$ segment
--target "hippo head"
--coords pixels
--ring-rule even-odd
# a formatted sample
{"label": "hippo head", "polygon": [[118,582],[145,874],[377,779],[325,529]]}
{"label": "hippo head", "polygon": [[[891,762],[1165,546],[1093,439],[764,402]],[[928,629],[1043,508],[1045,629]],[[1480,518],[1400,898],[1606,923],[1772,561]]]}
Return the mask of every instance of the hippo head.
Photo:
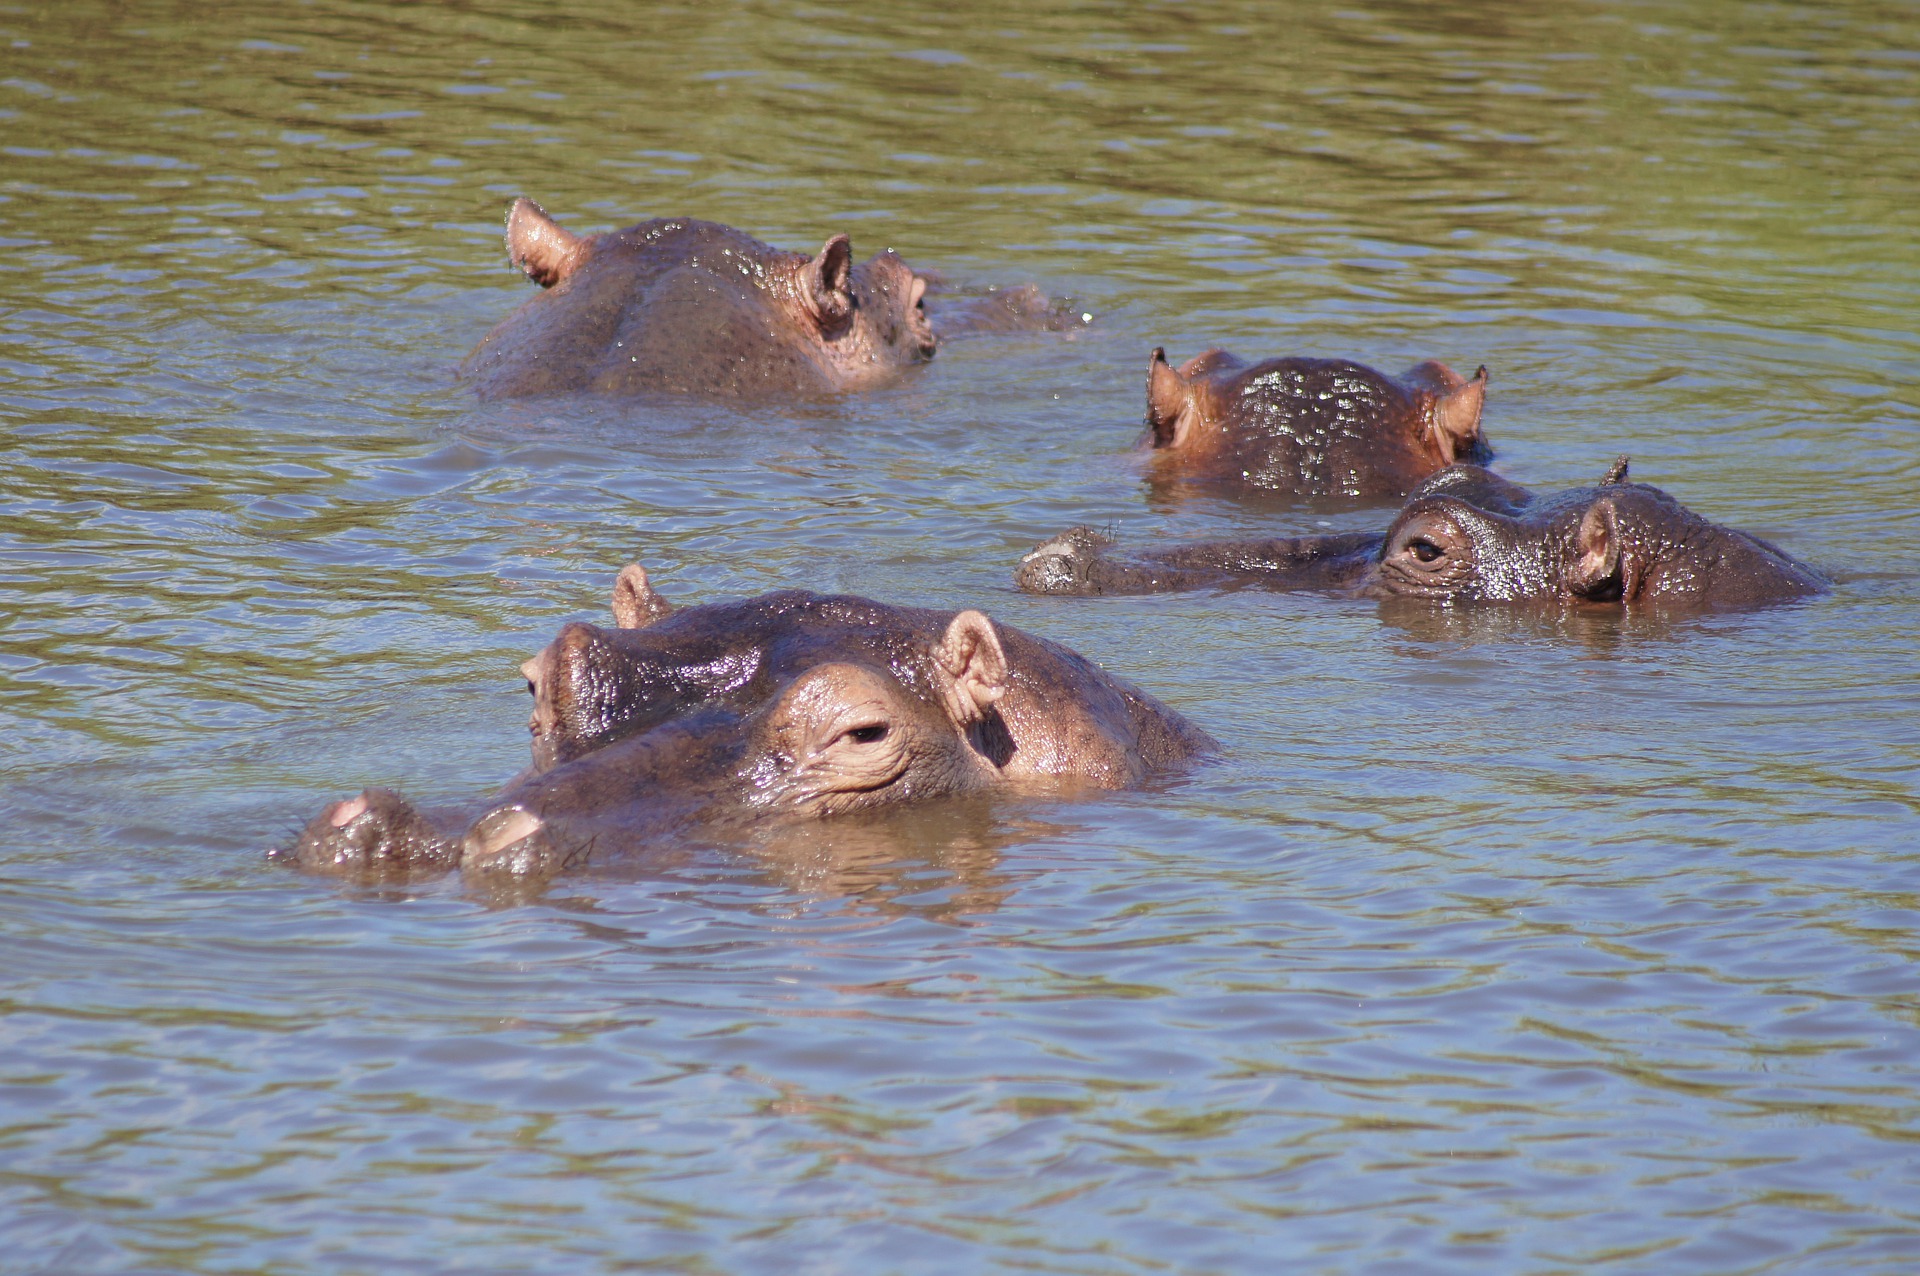
{"label": "hippo head", "polygon": [[[675,609],[654,591],[645,571],[635,563],[619,573],[613,592],[614,630],[574,621],[522,668],[535,704],[530,720],[534,771],[544,772],[691,713],[725,712],[745,722],[779,722],[765,729],[790,744],[838,722],[842,709],[864,720],[826,739],[887,745],[858,755],[880,766],[945,758],[941,739],[959,740],[986,719],[1007,684],[1008,662],[993,622],[975,610],[948,617],[854,599],[787,590],[738,603]],[[840,764],[874,795],[906,774],[862,775],[850,753]]]}
{"label": "hippo head", "polygon": [[772,818],[816,818],[992,786],[1008,753],[1007,733],[996,706],[1009,682],[1008,659],[993,622],[979,612],[935,613],[791,590],[737,603],[673,609],[651,592],[643,572],[630,567],[615,590],[615,615],[626,629],[572,623],[524,668],[535,703],[532,722],[534,765],[464,827],[433,823],[380,789],[331,805],[309,824],[291,855],[305,867],[349,872],[383,864],[541,872],[586,859],[594,849],[687,827]]}
{"label": "hippo head", "polygon": [[[732,277],[749,276],[782,313],[782,327],[813,340],[850,386],[902,364],[924,362],[934,355],[937,340],[923,304],[929,283],[890,249],[856,265],[848,235],[836,233],[812,256],[772,249],[734,231],[737,241],[712,254],[713,258],[733,257]],[[603,235],[578,235],[557,224],[535,201],[520,197],[509,212],[506,237],[510,260],[542,288],[556,288],[600,261],[645,251],[662,234],[691,225],[685,222],[654,223]]]}
{"label": "hippo head", "polygon": [[[1220,347],[1206,350],[1176,368],[1167,361],[1163,347],[1150,353],[1146,421],[1153,448],[1177,450],[1199,447],[1222,433],[1245,429],[1258,405],[1270,398],[1275,378],[1289,379],[1323,403],[1350,398],[1376,402],[1364,421],[1340,422],[1341,430],[1362,426],[1379,430],[1418,457],[1421,475],[1455,463],[1490,461],[1493,455],[1481,429],[1488,377],[1485,365],[1465,379],[1439,360],[1423,361],[1396,379],[1344,361],[1275,359],[1252,365]],[[1318,430],[1328,428],[1316,419],[1313,423]]]}
{"label": "hippo head", "polygon": [[[929,284],[889,248],[850,270],[835,292],[836,308],[823,313],[836,313],[839,295],[850,299],[851,305],[839,335],[822,319],[821,332],[834,346],[836,358],[843,364],[870,364],[882,367],[927,361],[935,354],[936,338],[924,302]],[[811,275],[837,243],[851,261],[851,250],[846,235],[835,236],[804,268]],[[821,279],[830,277],[822,270]]]}
{"label": "hippo head", "polygon": [[1696,606],[1739,607],[1823,590],[1819,575],[1761,539],[1702,519],[1659,488],[1627,481],[1627,463],[1622,457],[1596,487],[1577,489],[1535,502],[1522,490],[1476,467],[1462,466],[1440,473],[1417,489],[1387,532],[1369,592],[1439,601],[1682,602]]}

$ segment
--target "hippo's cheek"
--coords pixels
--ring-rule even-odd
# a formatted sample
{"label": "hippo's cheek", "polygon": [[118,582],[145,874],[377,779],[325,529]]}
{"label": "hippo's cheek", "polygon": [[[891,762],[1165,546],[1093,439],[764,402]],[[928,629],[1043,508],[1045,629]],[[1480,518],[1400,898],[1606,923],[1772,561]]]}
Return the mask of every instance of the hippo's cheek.
{"label": "hippo's cheek", "polygon": [[1464,565],[1452,565],[1441,571],[1410,570],[1403,564],[1390,561],[1381,564],[1375,572],[1372,592],[1378,595],[1396,597],[1414,597],[1440,601],[1464,597],[1473,592],[1475,583],[1472,571]]}
{"label": "hippo's cheek", "polygon": [[848,748],[838,746],[827,755],[797,767],[791,776],[791,803],[797,808],[822,816],[886,803],[911,790],[918,791],[928,785],[904,783],[915,769],[916,758],[904,731],[895,730],[890,738],[862,751],[866,756],[850,757]]}

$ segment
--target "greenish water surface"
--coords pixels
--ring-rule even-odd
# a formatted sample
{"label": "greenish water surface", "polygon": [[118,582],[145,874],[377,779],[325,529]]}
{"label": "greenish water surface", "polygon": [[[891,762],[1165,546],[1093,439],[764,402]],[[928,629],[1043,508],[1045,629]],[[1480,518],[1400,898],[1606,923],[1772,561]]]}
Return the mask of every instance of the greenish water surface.
{"label": "greenish water surface", "polygon": [[[902,1271],[1465,1273],[1910,1271],[1920,1264],[1920,622],[1911,550],[1920,530],[1920,18],[1911,4],[1055,5],[390,6],[326,0],[304,5],[0,5],[0,1001],[0,1269],[25,1272]],[[601,618],[613,573],[636,558],[682,602],[800,587],[986,612],[1099,658],[1207,726],[1227,754],[1160,790],[1084,802],[967,804],[581,877],[513,898],[446,881],[403,892],[342,888],[262,859],[326,801],[378,782],[429,800],[477,795],[525,764],[523,660],[569,618]],[[1012,593],[1019,553],[1070,523],[1110,524],[1127,541],[1382,526],[1389,511],[1149,486],[1135,455],[1149,348],[1183,358],[1211,346],[1493,370],[1487,424],[1503,474],[1540,489],[1592,481],[1616,455],[1702,513],[1770,537],[1838,578],[1832,597],[1746,615],[1460,614],[1255,592],[1073,601]],[[454,377],[463,353],[531,290],[504,263],[501,214],[524,193],[579,230],[684,213],[809,250],[837,230],[971,287],[1032,281],[1093,317],[1084,331],[957,341],[892,389],[824,404],[475,403]]]}

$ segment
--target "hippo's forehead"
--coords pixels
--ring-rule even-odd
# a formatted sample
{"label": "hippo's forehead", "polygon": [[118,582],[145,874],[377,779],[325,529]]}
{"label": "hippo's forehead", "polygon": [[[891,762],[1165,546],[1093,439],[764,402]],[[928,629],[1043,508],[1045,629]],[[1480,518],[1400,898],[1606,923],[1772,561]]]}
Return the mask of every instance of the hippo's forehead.
{"label": "hippo's forehead", "polygon": [[1571,489],[1538,502],[1526,510],[1526,522],[1536,527],[1538,535],[1548,540],[1570,536],[1594,506],[1603,500],[1613,509],[1618,525],[1655,535],[1677,534],[1704,521],[1663,490],[1651,485],[1624,483],[1597,487]]}
{"label": "hippo's forehead", "polygon": [[1207,377],[1223,373],[1235,373],[1247,369],[1249,365],[1242,359],[1222,348],[1211,348],[1192,357],[1180,368],[1181,374],[1190,379]]}
{"label": "hippo's forehead", "polygon": [[853,285],[855,291],[865,295],[905,293],[915,277],[915,272],[906,262],[890,249],[854,266]]}
{"label": "hippo's forehead", "polygon": [[656,255],[672,260],[689,260],[701,254],[729,254],[746,258],[771,259],[792,255],[772,247],[735,228],[723,224],[686,218],[663,218],[652,220],[595,238],[595,248],[598,255],[622,252]]}
{"label": "hippo's forehead", "polygon": [[1477,464],[1460,463],[1438,471],[1416,486],[1410,496],[1410,501],[1418,501],[1431,496],[1449,496],[1490,512],[1516,516],[1533,503],[1535,498],[1526,490]]}
{"label": "hippo's forehead", "polygon": [[717,703],[744,710],[763,702],[808,668],[835,662],[859,663],[890,673],[908,687],[926,683],[931,643],[910,613],[865,602],[795,593],[740,602],[687,608],[646,629],[615,631],[635,693],[679,701],[686,709]]}
{"label": "hippo's forehead", "polygon": [[1386,543],[1389,547],[1403,526],[1425,515],[1440,514],[1459,528],[1480,552],[1513,541],[1520,532],[1519,523],[1509,516],[1482,508],[1473,502],[1451,493],[1418,496],[1405,504],[1387,532]]}
{"label": "hippo's forehead", "polygon": [[1621,484],[1595,489],[1595,499],[1603,496],[1609,498],[1618,516],[1625,522],[1637,523],[1651,530],[1676,530],[1701,524],[1704,520],[1662,489],[1645,484]]}

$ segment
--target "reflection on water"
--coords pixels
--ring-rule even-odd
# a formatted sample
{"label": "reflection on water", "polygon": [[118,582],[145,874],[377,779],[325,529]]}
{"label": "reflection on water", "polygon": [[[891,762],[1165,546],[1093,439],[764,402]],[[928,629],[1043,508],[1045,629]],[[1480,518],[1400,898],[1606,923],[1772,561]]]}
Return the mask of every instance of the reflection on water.
{"label": "reflection on water", "polygon": [[737,849],[760,863],[765,881],[783,894],[807,900],[810,910],[838,900],[849,915],[964,922],[995,910],[1016,888],[1022,875],[1006,867],[1004,851],[1030,841],[1067,832],[1068,827],[1029,817],[1017,818],[1001,804],[982,799],[959,798],[941,802],[934,809],[875,813],[792,829],[770,830]]}
{"label": "reflection on water", "polygon": [[[302,7],[85,4],[0,11],[0,450],[0,878],[8,972],[0,1032],[0,1234],[38,1270],[494,1269],[1555,1271],[1904,1270],[1920,1258],[1914,1162],[1920,738],[1908,535],[1915,523],[1917,25],[1906,7],[1603,3],[1283,10],[1264,5],[820,10],[774,4],[556,13],[506,4],[397,8],[329,1]],[[799,587],[985,611],[1086,652],[1191,714],[1228,753],[1162,791],[1043,803],[969,803],[702,845],[528,889],[443,879],[370,889],[299,877],[260,858],[326,800],[381,782],[424,801],[472,797],[526,763],[521,662],[569,618],[605,616],[607,580],[637,559],[675,602]],[[1110,527],[1124,544],[1378,527],[1391,510],[1160,488],[1134,455],[1151,347],[1491,366],[1487,427],[1503,473],[1540,492],[1592,481],[1618,455],[1682,501],[1836,573],[1834,596],[1744,615],[1663,619],[1590,610],[1435,612],[1304,594],[1029,599],[1009,588],[1019,553],[1073,523]],[[836,230],[944,275],[956,299],[1029,283],[1072,304],[1058,332],[974,335],[881,393],[818,404],[472,403],[452,370],[529,288],[504,262],[499,218],[524,193],[590,230],[687,213],[802,247]]]}
{"label": "reflection on water", "polygon": [[1416,645],[1408,650],[1457,645],[1548,643],[1591,658],[1659,656],[1660,645],[1715,633],[1738,632],[1739,615],[1703,614],[1696,609],[1559,602],[1450,608],[1437,608],[1412,599],[1393,598],[1377,602],[1380,623],[1411,638]]}

